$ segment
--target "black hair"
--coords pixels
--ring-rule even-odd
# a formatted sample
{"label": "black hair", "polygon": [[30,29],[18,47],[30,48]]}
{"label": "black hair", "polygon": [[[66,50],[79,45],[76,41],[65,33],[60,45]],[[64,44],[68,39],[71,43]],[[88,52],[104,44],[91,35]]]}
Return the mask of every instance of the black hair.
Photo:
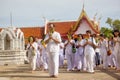
{"label": "black hair", "polygon": [[81,36],[83,40],[83,35],[82,34],[78,34],[78,38],[79,37]]}
{"label": "black hair", "polygon": [[116,37],[116,35],[114,33],[117,32],[118,32],[118,36],[120,36],[120,34],[119,30],[114,30],[113,32],[114,37]]}
{"label": "black hair", "polygon": [[119,30],[115,30],[112,32],[118,32],[119,34]]}
{"label": "black hair", "polygon": [[91,30],[87,30],[86,33],[90,33],[91,35]]}
{"label": "black hair", "polygon": [[105,37],[105,35],[104,34],[100,34],[100,37]]}

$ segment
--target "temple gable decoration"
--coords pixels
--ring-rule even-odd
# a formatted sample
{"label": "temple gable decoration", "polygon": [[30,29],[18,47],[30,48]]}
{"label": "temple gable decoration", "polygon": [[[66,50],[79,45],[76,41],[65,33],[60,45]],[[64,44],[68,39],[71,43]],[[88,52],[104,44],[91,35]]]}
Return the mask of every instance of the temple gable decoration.
{"label": "temple gable decoration", "polygon": [[86,30],[91,30],[93,34],[98,34],[100,32],[99,27],[99,23],[97,21],[91,20],[89,18],[86,13],[84,9],[83,8],[81,14],[78,19],[78,20],[75,25],[74,25],[72,29],[74,30],[72,30],[74,35],[77,34],[85,34]]}

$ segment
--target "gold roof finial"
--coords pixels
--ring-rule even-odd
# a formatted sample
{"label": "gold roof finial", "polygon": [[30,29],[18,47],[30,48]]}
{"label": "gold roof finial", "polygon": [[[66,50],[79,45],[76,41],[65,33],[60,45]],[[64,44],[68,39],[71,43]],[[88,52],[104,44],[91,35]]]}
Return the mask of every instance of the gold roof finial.
{"label": "gold roof finial", "polygon": [[84,11],[84,4],[85,0],[83,2],[83,6],[82,10]]}

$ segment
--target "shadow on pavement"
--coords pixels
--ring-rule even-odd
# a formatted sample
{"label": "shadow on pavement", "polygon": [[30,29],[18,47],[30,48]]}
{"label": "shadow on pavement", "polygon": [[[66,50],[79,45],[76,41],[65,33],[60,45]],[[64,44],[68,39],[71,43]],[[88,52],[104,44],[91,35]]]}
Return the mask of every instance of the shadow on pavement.
{"label": "shadow on pavement", "polygon": [[[102,72],[106,73],[106,74],[110,75],[111,77],[116,78],[117,80],[120,80],[120,75],[117,75],[120,74],[120,73],[114,70],[100,70]],[[117,74],[118,73],[118,74]]]}
{"label": "shadow on pavement", "polygon": [[51,78],[48,76],[40,76],[28,75],[0,75],[0,77],[12,77],[10,78],[15,77],[28,78]]}

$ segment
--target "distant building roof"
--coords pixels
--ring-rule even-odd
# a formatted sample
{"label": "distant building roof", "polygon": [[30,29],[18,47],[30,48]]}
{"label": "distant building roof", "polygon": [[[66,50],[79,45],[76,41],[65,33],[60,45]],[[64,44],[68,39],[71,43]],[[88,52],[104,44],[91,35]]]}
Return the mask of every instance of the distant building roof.
{"label": "distant building roof", "polygon": [[26,41],[24,42],[27,42],[29,36],[33,36],[38,38],[42,38],[44,34],[43,35],[44,29],[44,27],[22,27],[20,28],[23,33],[24,33],[25,39]]}
{"label": "distant building roof", "polygon": [[77,21],[62,21],[64,22],[60,21],[62,22],[50,22],[48,23],[53,23],[55,26],[55,30],[61,34],[62,35],[67,34],[71,28],[71,27],[75,26],[76,22]]}

